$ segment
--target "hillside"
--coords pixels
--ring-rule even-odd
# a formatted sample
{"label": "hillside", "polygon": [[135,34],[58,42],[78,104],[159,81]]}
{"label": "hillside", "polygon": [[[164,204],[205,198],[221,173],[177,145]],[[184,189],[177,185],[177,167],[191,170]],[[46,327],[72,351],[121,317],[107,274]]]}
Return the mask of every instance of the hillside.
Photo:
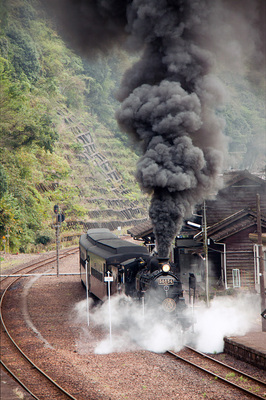
{"label": "hillside", "polygon": [[[140,190],[134,176],[135,168],[140,152],[125,134],[120,132],[114,117],[118,104],[114,97],[123,72],[130,64],[130,57],[119,49],[104,58],[85,59],[78,55],[64,43],[51,20],[40,5],[39,0],[8,0],[0,2],[0,71],[1,75],[0,98],[1,113],[0,126],[0,237],[8,236],[8,241],[0,244],[1,251],[8,242],[10,251],[15,252],[39,251],[54,247],[54,230],[52,226],[54,219],[53,207],[57,203],[65,216],[65,221],[62,225],[62,236],[71,239],[77,236],[88,227],[105,226],[115,230],[120,226],[125,228],[147,218],[149,199]],[[219,111],[226,119],[226,134],[229,138],[228,167],[249,169],[253,172],[264,168],[265,144],[263,137],[265,130],[265,104],[252,92],[248,82],[239,77],[221,75],[232,98],[225,108]],[[249,151],[252,145],[254,152]]]}
{"label": "hillside", "polygon": [[229,97],[228,101],[222,111],[222,114],[225,120],[225,127],[224,132],[229,141],[228,148],[229,159],[227,164],[229,168],[238,169],[246,169],[255,174],[265,172],[266,162],[266,119],[265,90],[265,82],[260,86],[253,86],[248,80],[237,74],[221,73],[220,78],[223,82]]}
{"label": "hillside", "polygon": [[53,29],[42,10],[38,8],[38,2],[13,0],[1,4],[1,56],[0,60],[1,80],[1,120],[0,124],[1,158],[0,181],[1,193],[0,236],[9,235],[9,246],[11,251],[33,251],[40,250],[54,240],[54,231],[51,225],[54,221],[53,206],[57,203],[65,216],[65,221],[62,226],[62,236],[71,236],[75,233],[81,233],[88,226],[107,226],[115,230],[118,226],[130,226],[137,221],[146,219],[148,203],[135,181],[134,173],[137,156],[127,138],[117,131],[114,114],[117,103],[113,100],[115,88],[118,84],[111,72],[111,65],[116,62],[116,58],[96,61],[90,64],[73,53],[63,42]]}

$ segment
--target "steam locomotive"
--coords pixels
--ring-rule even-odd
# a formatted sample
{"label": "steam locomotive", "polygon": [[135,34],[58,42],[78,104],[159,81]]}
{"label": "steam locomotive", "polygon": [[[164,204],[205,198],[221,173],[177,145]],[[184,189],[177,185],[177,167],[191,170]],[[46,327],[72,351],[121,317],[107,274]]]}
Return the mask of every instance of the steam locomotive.
{"label": "steam locomotive", "polygon": [[86,234],[81,235],[79,244],[80,254],[80,271],[81,281],[88,291],[99,299],[104,300],[107,296],[107,285],[105,281],[107,276],[111,277],[110,290],[110,294],[123,293],[127,296],[140,301],[148,309],[152,309],[163,316],[167,315],[173,317],[178,318],[183,325],[184,320],[183,313],[186,307],[183,295],[182,285],[177,275],[171,271],[171,266],[168,262],[168,259],[153,258],[145,247],[123,240],[119,238],[107,229],[89,229]]}

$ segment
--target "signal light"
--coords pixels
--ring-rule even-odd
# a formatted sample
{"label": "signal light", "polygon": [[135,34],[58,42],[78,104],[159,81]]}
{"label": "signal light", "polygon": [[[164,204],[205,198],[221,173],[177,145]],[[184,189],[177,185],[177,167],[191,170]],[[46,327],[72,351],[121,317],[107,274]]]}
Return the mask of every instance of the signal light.
{"label": "signal light", "polygon": [[58,214],[59,210],[59,206],[58,205],[54,205],[54,213]]}

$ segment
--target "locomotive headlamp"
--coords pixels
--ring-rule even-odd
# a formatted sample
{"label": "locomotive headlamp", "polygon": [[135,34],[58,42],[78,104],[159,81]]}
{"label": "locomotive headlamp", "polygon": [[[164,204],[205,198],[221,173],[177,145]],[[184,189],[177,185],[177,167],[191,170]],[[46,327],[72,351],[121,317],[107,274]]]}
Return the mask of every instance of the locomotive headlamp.
{"label": "locomotive headlamp", "polygon": [[163,272],[167,273],[168,272],[170,271],[170,265],[168,264],[164,264],[162,267]]}

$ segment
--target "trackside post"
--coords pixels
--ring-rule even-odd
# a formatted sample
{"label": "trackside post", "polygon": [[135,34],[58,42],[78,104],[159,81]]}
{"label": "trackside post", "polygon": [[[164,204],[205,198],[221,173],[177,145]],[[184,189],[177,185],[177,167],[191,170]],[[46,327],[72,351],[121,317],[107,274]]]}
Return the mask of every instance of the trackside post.
{"label": "trackside post", "polygon": [[88,294],[89,296],[88,289],[88,262],[86,259],[85,263],[86,277],[86,307],[87,321],[88,327],[89,325],[89,303]]}
{"label": "trackside post", "polygon": [[110,271],[107,271],[107,277],[104,277],[104,281],[108,283],[108,293],[109,311],[109,327],[110,341],[110,345],[112,345],[112,334],[111,317],[111,307],[110,290],[110,282],[114,281],[113,280],[113,276],[112,278]]}

